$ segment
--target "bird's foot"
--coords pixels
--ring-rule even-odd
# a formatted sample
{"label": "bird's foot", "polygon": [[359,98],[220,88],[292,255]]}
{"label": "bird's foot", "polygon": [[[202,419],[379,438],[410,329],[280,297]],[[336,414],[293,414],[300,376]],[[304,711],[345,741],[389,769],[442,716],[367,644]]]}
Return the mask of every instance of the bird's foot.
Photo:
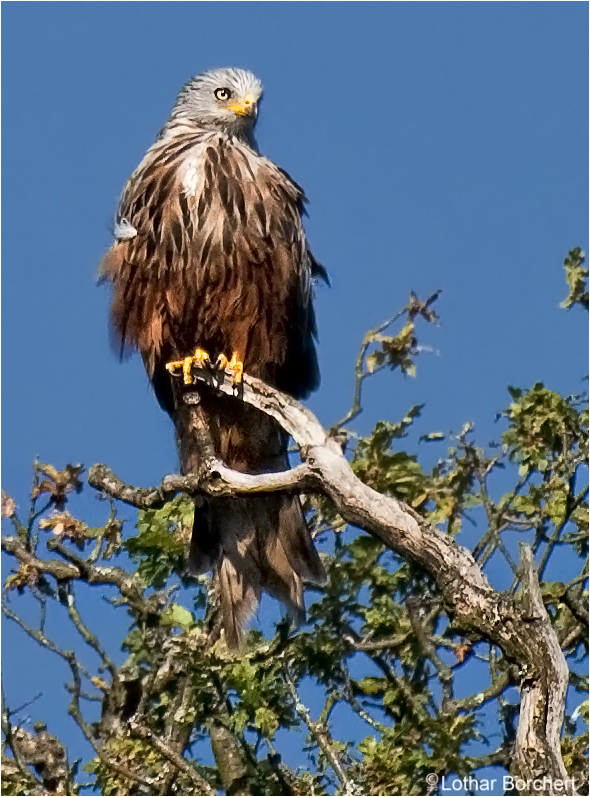
{"label": "bird's foot", "polygon": [[233,378],[233,382],[235,386],[239,385],[242,381],[244,368],[242,361],[238,360],[237,354],[233,353],[231,360],[227,359],[226,355],[220,354],[217,359],[217,367],[222,370],[230,372]]}
{"label": "bird's foot", "polygon": [[182,369],[183,379],[185,385],[192,384],[192,375],[191,371],[193,366],[202,367],[210,360],[209,354],[200,348],[196,348],[194,354],[186,357],[181,360],[173,361],[166,364],[166,368],[172,376],[177,370]]}

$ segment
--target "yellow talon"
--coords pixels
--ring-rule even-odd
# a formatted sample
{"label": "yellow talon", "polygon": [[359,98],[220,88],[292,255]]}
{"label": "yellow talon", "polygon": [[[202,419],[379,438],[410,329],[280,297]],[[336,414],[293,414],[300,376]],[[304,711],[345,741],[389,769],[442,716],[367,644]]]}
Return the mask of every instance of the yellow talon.
{"label": "yellow talon", "polygon": [[196,347],[194,354],[177,361],[173,361],[166,364],[166,368],[172,375],[178,369],[182,368],[184,385],[188,385],[192,383],[192,376],[191,372],[193,365],[195,366],[202,367],[206,361],[210,360],[208,352]]}
{"label": "yellow talon", "polygon": [[235,386],[241,383],[243,376],[244,367],[242,361],[238,360],[237,354],[234,352],[230,361],[229,362],[225,354],[221,354],[218,356],[217,363],[218,367],[226,371],[232,372],[233,380]]}

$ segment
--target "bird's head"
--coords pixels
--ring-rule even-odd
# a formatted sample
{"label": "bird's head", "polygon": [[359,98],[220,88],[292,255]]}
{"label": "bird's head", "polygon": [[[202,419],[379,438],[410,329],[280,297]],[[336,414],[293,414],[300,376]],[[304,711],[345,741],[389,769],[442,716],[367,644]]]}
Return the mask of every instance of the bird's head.
{"label": "bird's head", "polygon": [[250,135],[257,117],[258,105],[262,95],[262,84],[250,71],[234,68],[227,68],[208,71],[190,80],[179,93],[171,118],[194,121],[200,128]]}

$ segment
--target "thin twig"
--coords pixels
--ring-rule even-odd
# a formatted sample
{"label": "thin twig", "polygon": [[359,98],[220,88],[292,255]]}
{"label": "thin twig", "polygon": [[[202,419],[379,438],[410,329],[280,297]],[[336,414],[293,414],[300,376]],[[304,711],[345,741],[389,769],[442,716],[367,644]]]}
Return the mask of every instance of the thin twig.
{"label": "thin twig", "polygon": [[337,753],[332,746],[329,731],[323,723],[312,720],[308,710],[299,698],[295,684],[285,668],[283,672],[285,680],[294,702],[294,709],[304,722],[330,764],[336,776],[344,789],[344,795],[359,795],[363,793],[355,783],[348,776],[340,761]]}
{"label": "thin twig", "polygon": [[[3,684],[1,690],[1,727],[5,737],[5,740],[12,752],[15,764],[25,781],[33,781],[39,786],[43,786],[42,781],[35,776],[28,768],[25,762],[22,761],[19,750],[14,738],[13,727],[10,721],[11,715],[17,712],[11,712],[7,707],[4,693]],[[25,706],[33,702],[29,701]]]}
{"label": "thin twig", "polygon": [[367,350],[377,335],[406,314],[405,308],[373,330],[369,330],[365,335],[355,362],[355,382],[352,407],[344,417],[330,428],[332,434],[354,419],[362,412],[362,389],[363,383],[366,378],[375,374],[387,366],[385,364],[377,366],[372,372],[364,371],[363,368]]}
{"label": "thin twig", "polygon": [[73,587],[70,581],[60,587],[71,620],[74,625],[88,645],[94,649],[101,659],[103,667],[110,671],[113,687],[118,683],[118,671],[115,665],[97,638],[87,627],[83,622],[76,606]]}

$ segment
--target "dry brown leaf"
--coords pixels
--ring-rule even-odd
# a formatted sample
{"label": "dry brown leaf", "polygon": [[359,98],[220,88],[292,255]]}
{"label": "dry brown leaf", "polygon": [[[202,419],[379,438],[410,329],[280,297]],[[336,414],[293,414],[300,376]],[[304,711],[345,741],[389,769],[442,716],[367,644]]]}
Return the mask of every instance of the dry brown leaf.
{"label": "dry brown leaf", "polygon": [[81,549],[87,539],[85,534],[87,527],[82,521],[78,520],[67,512],[63,512],[55,514],[48,518],[44,519],[39,522],[39,528],[43,530],[51,530],[56,536],[64,538],[70,539],[76,543]]}
{"label": "dry brown leaf", "polygon": [[67,493],[73,491],[79,492],[82,488],[82,483],[79,478],[83,470],[82,465],[72,465],[68,464],[62,471],[58,471],[55,467],[49,464],[37,464],[37,470],[47,477],[34,487],[32,493],[32,497],[35,498],[44,493],[48,493],[53,503],[61,508],[65,502]]}
{"label": "dry brown leaf", "polygon": [[1,518],[9,518],[14,516],[16,508],[16,503],[7,493],[2,490],[1,493]]}
{"label": "dry brown leaf", "polygon": [[7,590],[16,589],[21,591],[26,587],[33,587],[39,581],[41,574],[39,570],[30,564],[21,564],[19,570],[13,575],[8,578],[5,583],[5,589]]}

